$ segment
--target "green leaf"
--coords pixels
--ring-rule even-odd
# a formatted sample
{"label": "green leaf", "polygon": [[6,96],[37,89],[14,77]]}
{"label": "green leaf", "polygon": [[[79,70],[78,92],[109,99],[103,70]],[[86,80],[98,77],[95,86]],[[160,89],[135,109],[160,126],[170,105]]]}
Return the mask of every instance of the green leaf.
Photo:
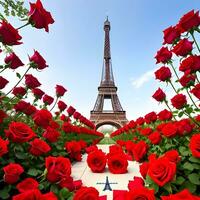
{"label": "green leaf", "polygon": [[195,184],[196,185],[200,185],[200,179],[199,174],[193,173],[188,176],[188,177],[191,183]]}
{"label": "green leaf", "polygon": [[67,188],[62,188],[59,192],[59,195],[61,199],[67,199],[73,194],[70,192],[69,191]]}
{"label": "green leaf", "polygon": [[16,75],[20,80],[21,76],[17,71]]}
{"label": "green leaf", "polygon": [[184,113],[183,111],[182,111],[178,113],[178,117],[182,117]]}
{"label": "green leaf", "polygon": [[191,183],[192,182],[187,181],[185,182],[184,183],[181,188],[181,189],[185,189],[186,188],[192,193],[194,193],[196,191],[197,187],[196,185]]}
{"label": "green leaf", "polygon": [[191,163],[187,162],[185,164],[184,162],[183,168],[188,170],[193,171],[194,169],[193,165]]}
{"label": "green leaf", "polygon": [[185,179],[181,176],[177,177],[177,178],[174,182],[176,183],[174,184],[181,185],[184,183]]}
{"label": "green leaf", "polygon": [[25,160],[27,157],[26,153],[22,152],[16,152],[15,155],[18,159],[23,160]]}
{"label": "green leaf", "polygon": [[27,173],[28,175],[33,176],[34,176],[34,177],[38,175],[38,173],[37,169],[33,168],[30,168]]}
{"label": "green leaf", "polygon": [[51,185],[50,190],[51,191],[56,194],[58,194],[59,190],[57,185]]}
{"label": "green leaf", "polygon": [[194,163],[199,163],[200,165],[200,159],[194,157],[190,157],[189,160],[190,161]]}

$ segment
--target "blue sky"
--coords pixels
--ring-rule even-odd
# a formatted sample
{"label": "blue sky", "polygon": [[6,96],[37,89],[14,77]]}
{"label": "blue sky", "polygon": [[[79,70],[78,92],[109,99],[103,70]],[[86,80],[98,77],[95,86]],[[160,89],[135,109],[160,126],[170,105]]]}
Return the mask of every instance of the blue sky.
{"label": "blue sky", "polygon": [[199,1],[195,0],[187,0],[183,1],[177,0],[169,0],[165,1],[157,0],[59,0],[43,0],[44,7],[51,12],[55,20],[54,24],[50,26],[50,30],[49,34],[42,30],[37,30],[29,27],[22,29],[20,33],[23,37],[24,45],[16,48],[16,50],[23,60],[27,60],[27,54],[31,55],[34,49],[38,50],[44,57],[49,65],[49,68],[40,73],[34,73],[43,84],[42,88],[50,95],[54,95],[54,85],[61,84],[67,88],[68,92],[63,99],[68,105],[72,105],[83,114],[88,117],[97,97],[97,88],[100,82],[103,59],[103,51],[104,37],[103,24],[107,14],[111,23],[111,44],[112,64],[116,83],[119,89],[118,94],[123,107],[127,112],[128,119],[133,119],[153,110],[159,110],[163,109],[150,97],[160,85],[164,90],[166,85],[160,84],[154,80],[152,75],[157,66],[155,64],[154,56],[157,50],[161,47],[163,34],[162,31],[169,26],[176,24],[181,16],[192,9],[199,10]]}

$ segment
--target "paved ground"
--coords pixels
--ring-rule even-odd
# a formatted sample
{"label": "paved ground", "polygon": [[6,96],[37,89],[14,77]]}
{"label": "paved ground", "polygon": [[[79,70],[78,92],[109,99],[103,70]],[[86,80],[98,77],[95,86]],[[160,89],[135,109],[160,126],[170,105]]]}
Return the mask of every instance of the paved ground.
{"label": "paved ground", "polygon": [[[112,191],[107,190],[103,192],[103,190],[105,186],[106,178],[108,175],[109,182],[111,183],[110,185],[113,190],[116,189],[121,189],[126,191],[129,180],[132,180],[134,176],[140,176],[138,163],[130,161],[129,164],[128,169],[128,173],[124,174],[112,174],[107,170],[103,173],[92,173],[90,169],[87,165],[86,158],[87,160],[87,154],[86,154],[84,155],[83,156],[83,160],[80,162],[75,163],[72,168],[72,176],[73,176],[75,180],[80,179],[81,179],[84,185],[87,186],[92,186],[99,190],[101,196],[102,195],[107,195],[107,200],[112,200]],[[102,149],[106,154],[109,150],[109,145],[98,145],[98,148]]]}

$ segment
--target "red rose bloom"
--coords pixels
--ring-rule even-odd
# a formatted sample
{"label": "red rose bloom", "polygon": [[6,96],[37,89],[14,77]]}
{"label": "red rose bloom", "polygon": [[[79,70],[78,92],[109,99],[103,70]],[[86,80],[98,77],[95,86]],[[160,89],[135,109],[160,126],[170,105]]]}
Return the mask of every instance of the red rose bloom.
{"label": "red rose bloom", "polygon": [[8,184],[12,184],[16,183],[19,179],[19,177],[24,171],[23,167],[21,165],[13,163],[11,163],[9,164],[4,167],[3,166],[4,176],[4,181]]}
{"label": "red rose bloom", "polygon": [[144,187],[144,180],[140,177],[135,177],[134,175],[134,180],[129,181],[128,185],[128,189],[131,190],[139,188]]}
{"label": "red rose bloom", "polygon": [[171,61],[172,53],[172,52],[167,49],[169,48],[165,47],[163,47],[158,51],[157,52],[157,53],[155,57],[157,61],[156,64],[161,63],[167,63],[170,59]]}
{"label": "red rose bloom", "polygon": [[148,136],[148,137],[152,144],[156,145],[159,144],[162,138],[159,132],[155,131],[157,132],[154,132]]}
{"label": "red rose bloom", "polygon": [[148,128],[144,128],[140,130],[140,134],[146,136],[146,135],[150,135],[151,134],[153,130],[151,128],[147,127]]}
{"label": "red rose bloom", "polygon": [[0,77],[0,89],[3,89],[9,82],[9,81],[1,76]]}
{"label": "red rose bloom", "polygon": [[147,114],[146,114],[144,118],[145,118],[145,122],[148,124],[149,124],[156,121],[157,120],[157,116],[155,112],[151,112]]}
{"label": "red rose bloom", "polygon": [[9,129],[4,131],[6,132],[6,135],[7,137],[13,141],[11,142],[21,143],[26,142],[30,140],[36,136],[36,135],[29,126],[21,122],[11,122],[9,125]]}
{"label": "red rose bloom", "polygon": [[34,50],[34,54],[29,58],[30,62],[33,62],[34,63],[33,67],[39,70],[41,70],[49,66],[47,65],[45,60],[39,53],[39,52]]}
{"label": "red rose bloom", "polygon": [[196,126],[192,123],[191,123],[190,119],[183,119],[181,120],[176,122],[176,125],[178,129],[178,134],[181,136],[188,134],[189,134],[194,130],[192,129]]}
{"label": "red rose bloom", "polygon": [[33,90],[32,88],[32,92],[35,97],[35,98],[40,99],[41,99],[44,94],[45,94],[42,90],[38,88],[34,88]]}
{"label": "red rose bloom", "polygon": [[16,29],[9,23],[5,21],[1,21],[3,22],[0,22],[1,26],[0,27],[0,41],[5,45],[18,45],[23,43],[18,41],[22,39],[22,38],[19,34],[17,29]]}
{"label": "red rose bloom", "polygon": [[37,156],[38,156],[48,153],[51,149],[51,147],[44,141],[40,139],[36,138],[34,140],[30,142],[30,146],[31,144],[29,151],[32,155]]}
{"label": "red rose bloom", "polygon": [[92,172],[96,173],[100,173],[104,171],[105,170],[106,162],[107,161],[105,153],[100,150],[95,150],[88,154],[87,161],[88,166],[89,166],[92,171]]}
{"label": "red rose bloom", "polygon": [[5,59],[6,60],[4,60],[6,64],[7,64],[10,69],[17,69],[19,67],[24,65],[17,55],[13,52],[14,53],[9,54]]}
{"label": "red rose bloom", "polygon": [[124,199],[129,200],[140,200],[138,199],[145,200],[156,200],[156,197],[154,195],[154,190],[150,190],[144,187],[141,187],[134,189],[130,191],[126,194],[126,198]]}
{"label": "red rose bloom", "polygon": [[147,153],[148,149],[148,145],[143,141],[141,141],[136,144],[134,146],[132,150],[133,155],[135,160],[138,162],[140,162],[144,157]]}
{"label": "red rose bloom", "polygon": [[56,85],[56,95],[59,97],[64,96],[65,92],[67,91],[64,87],[60,85]]}
{"label": "red rose bloom", "polygon": [[8,117],[6,113],[2,110],[0,110],[0,123],[2,123],[4,119]]}
{"label": "red rose bloom", "polygon": [[43,109],[38,111],[34,114],[33,119],[35,124],[44,128],[47,128],[52,120],[52,114],[47,110]]}
{"label": "red rose bloom", "polygon": [[199,99],[200,99],[200,83],[196,85],[195,86],[191,91],[190,91],[193,95]]}
{"label": "red rose bloom", "polygon": [[174,96],[171,100],[171,102],[173,106],[174,107],[178,109],[180,109],[184,107],[187,103],[186,96],[182,94],[178,94]]}
{"label": "red rose bloom", "polygon": [[25,179],[19,183],[18,183],[16,187],[20,193],[27,192],[25,191],[31,190],[38,189],[39,184],[35,179],[31,178],[27,178]]}
{"label": "red rose bloom", "polygon": [[197,158],[200,158],[200,134],[196,134],[191,137],[189,147],[191,151],[193,156]]}
{"label": "red rose bloom", "polygon": [[49,127],[47,127],[47,128],[43,134],[44,139],[45,138],[50,142],[57,142],[59,137],[60,137],[60,133],[53,128]]}
{"label": "red rose bloom", "polygon": [[163,31],[164,35],[164,40],[163,44],[171,44],[176,40],[180,38],[180,33],[176,26],[173,27],[171,26],[169,27]]}
{"label": "red rose bloom", "polygon": [[93,187],[82,187],[78,190],[77,190],[73,198],[73,200],[99,200],[99,192]]}
{"label": "red rose bloom", "polygon": [[173,113],[169,111],[165,109],[161,111],[158,113],[158,119],[162,121],[169,120],[171,120],[173,116],[172,114]]}
{"label": "red rose bloom", "polygon": [[18,112],[24,112],[27,108],[28,107],[30,106],[30,103],[28,103],[22,100],[20,100],[14,107],[15,111]]}
{"label": "red rose bloom", "polygon": [[71,142],[67,142],[65,143],[65,147],[67,151],[68,153],[69,151],[69,155],[71,159],[76,159],[74,160],[81,161],[82,159],[81,150],[81,146],[79,142],[75,141],[69,141]]}
{"label": "red rose bloom", "polygon": [[176,194],[171,194],[168,196],[161,196],[161,200],[199,200],[199,197],[191,194],[189,190],[187,189],[185,189],[180,192]]}
{"label": "red rose bloom", "polygon": [[183,72],[187,72],[187,71],[191,72],[195,72],[200,70],[200,56],[194,55],[190,55],[192,56],[189,56],[182,61],[179,67],[179,70]]}
{"label": "red rose bloom", "polygon": [[114,174],[123,174],[127,172],[128,162],[126,158],[124,153],[119,153],[117,154],[110,154],[107,156],[108,162],[107,161],[108,167],[110,172]]}
{"label": "red rose bloom", "polygon": [[68,158],[60,157],[62,156],[56,157],[48,156],[50,157],[46,157],[45,161],[45,165],[47,170],[47,180],[52,183],[54,183],[62,180],[63,178],[68,177],[70,176],[71,172],[71,164]]}
{"label": "red rose bloom", "polygon": [[198,10],[195,14],[194,10],[191,10],[191,11],[182,16],[177,26],[179,30],[183,33],[184,32],[189,31],[193,28],[198,27],[200,24],[200,19],[199,12]]}
{"label": "red rose bloom", "polygon": [[177,150],[171,150],[167,151],[164,155],[164,157],[168,158],[168,160],[172,162],[177,163],[181,160],[181,156],[180,158],[179,154]]}
{"label": "red rose bloom", "polygon": [[42,84],[37,80],[38,79],[33,76],[34,75],[28,74],[26,74],[25,77],[25,83],[28,88],[33,89],[40,86]]}
{"label": "red rose bloom", "polygon": [[1,158],[4,154],[8,153],[8,147],[9,141],[7,140],[3,140],[0,136],[0,156]]}
{"label": "red rose bloom", "polygon": [[179,43],[174,46],[172,50],[177,56],[184,56],[184,57],[192,51],[193,47],[192,44],[193,46],[193,42],[189,41],[189,40],[185,38],[181,40],[180,39]]}
{"label": "red rose bloom", "polygon": [[38,1],[35,3],[30,3],[30,10],[28,14],[29,18],[29,21],[35,28],[40,29],[45,28],[45,31],[48,32],[49,30],[48,25],[54,23],[54,19],[52,18],[51,13],[47,11],[44,9],[42,4],[40,0],[36,0]]}
{"label": "red rose bloom", "polygon": [[193,86],[195,82],[196,76],[192,74],[187,74],[185,73],[179,80],[180,84],[184,87],[188,87]]}
{"label": "red rose bloom", "polygon": [[142,125],[146,122],[145,121],[143,117],[140,117],[136,119],[136,124],[141,125]]}
{"label": "red rose bloom", "polygon": [[37,110],[35,106],[31,105],[29,105],[25,111],[24,109],[24,114],[28,115],[29,116],[33,115]]}
{"label": "red rose bloom", "polygon": [[165,101],[166,95],[163,91],[162,89],[158,88],[155,93],[154,93],[152,97],[157,101],[160,102],[162,102],[164,99]]}
{"label": "red rose bloom", "polygon": [[61,110],[59,111],[64,111],[67,107],[67,105],[65,104],[66,103],[60,100],[57,104],[59,109]]}
{"label": "red rose bloom", "polygon": [[167,183],[173,180],[174,177],[176,173],[176,165],[175,163],[170,161],[166,157],[162,157],[150,162],[150,163],[148,171],[148,174],[153,181],[157,184],[162,187],[163,186]]}
{"label": "red rose bloom", "polygon": [[53,103],[54,99],[54,98],[46,94],[43,96],[43,102],[47,105],[51,105]]}
{"label": "red rose bloom", "polygon": [[88,154],[99,149],[98,148],[96,145],[92,145],[88,147],[85,149],[85,150],[87,154]]}
{"label": "red rose bloom", "polygon": [[140,169],[140,173],[145,180],[148,170],[149,166],[149,163],[147,162],[143,162],[139,167]]}
{"label": "red rose bloom", "polygon": [[176,136],[178,132],[178,127],[176,126],[177,125],[171,122],[170,122],[166,124],[162,127],[162,131],[161,129],[163,135],[169,138]]}
{"label": "red rose bloom", "polygon": [[12,92],[12,94],[13,94],[18,97],[23,97],[26,93],[26,89],[23,87],[15,87]]}
{"label": "red rose bloom", "polygon": [[74,119],[78,119],[82,116],[81,115],[80,113],[76,111],[76,113],[75,111],[73,115]]}
{"label": "red rose bloom", "polygon": [[77,110],[71,106],[69,106],[67,110],[67,112],[69,115],[69,116],[73,115],[73,113]]}
{"label": "red rose bloom", "polygon": [[155,72],[155,75],[156,79],[160,80],[161,81],[168,81],[171,77],[171,72],[169,68],[164,66],[162,67]]}

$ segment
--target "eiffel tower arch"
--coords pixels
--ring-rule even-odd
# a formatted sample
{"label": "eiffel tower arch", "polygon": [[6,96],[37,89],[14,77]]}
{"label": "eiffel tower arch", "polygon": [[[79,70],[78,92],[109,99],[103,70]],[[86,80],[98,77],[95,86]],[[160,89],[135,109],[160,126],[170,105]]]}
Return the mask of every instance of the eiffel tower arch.
{"label": "eiffel tower arch", "polygon": [[[126,117],[126,111],[124,111],[119,100],[117,93],[117,88],[114,81],[114,77],[112,69],[111,55],[110,46],[110,30],[111,28],[110,23],[107,18],[105,22],[104,23],[105,39],[104,46],[104,60],[103,64],[102,75],[100,85],[98,88],[98,95],[93,109],[90,114],[90,120],[96,125],[96,129],[103,125],[107,124],[115,126],[117,128],[119,128],[126,124],[128,121]],[[110,110],[104,110],[104,104],[107,99],[111,100],[111,105],[112,109]]]}

